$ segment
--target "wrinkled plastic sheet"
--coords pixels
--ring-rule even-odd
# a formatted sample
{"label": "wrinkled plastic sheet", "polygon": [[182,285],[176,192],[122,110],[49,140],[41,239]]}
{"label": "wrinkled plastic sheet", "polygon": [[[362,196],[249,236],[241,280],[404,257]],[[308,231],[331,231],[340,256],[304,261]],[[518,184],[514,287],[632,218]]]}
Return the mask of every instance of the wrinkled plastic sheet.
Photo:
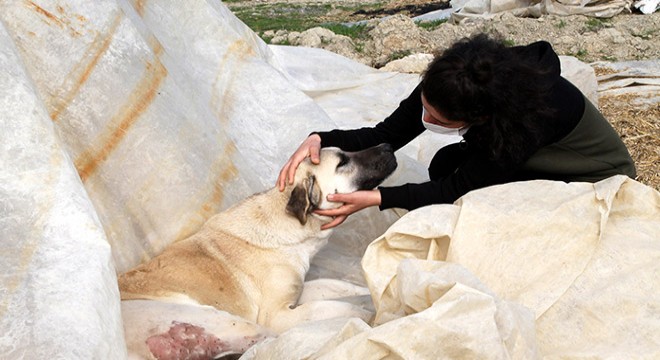
{"label": "wrinkled plastic sheet", "polygon": [[[0,2],[0,115],[0,221],[2,278],[0,284],[1,358],[121,359],[125,354],[115,273],[125,271],[160,252],[166,246],[193,233],[207,218],[248,196],[273,186],[281,165],[310,132],[339,127],[314,97],[359,85],[371,94],[342,102],[340,94],[328,98],[337,114],[362,102],[376,109],[370,114],[353,114],[356,127],[394,109],[417,83],[415,76],[379,72],[323,51],[308,53],[316,58],[312,69],[301,53],[272,50],[218,1],[192,0],[183,5],[177,1],[72,0],[68,1]],[[391,211],[382,216],[374,211],[357,216],[335,233],[333,240],[315,265],[309,277],[336,277],[364,284],[357,256],[399,216]],[[419,166],[405,157],[399,160],[409,179]]]}
{"label": "wrinkled plastic sheet", "polygon": [[624,176],[617,176],[594,184],[534,181],[496,186],[471,192],[452,205],[433,205],[407,213],[367,248],[362,263],[376,309],[375,321],[372,327],[356,319],[327,321],[300,326],[250,349],[243,359],[278,359],[299,358],[325,359],[352,358],[434,359],[443,358],[517,359],[616,358],[656,358],[660,356],[659,276],[660,264],[660,193]]}
{"label": "wrinkled plastic sheet", "polygon": [[[165,246],[194,232],[206,219],[251,194],[273,186],[280,167],[309,131],[372,125],[394,109],[419,81],[416,75],[380,72],[322,50],[267,46],[219,1],[188,0],[185,7],[175,1],[69,1],[0,2],[0,149],[0,297],[0,354],[7,359],[119,359],[126,356],[115,275],[160,252]],[[329,245],[315,258],[308,278],[331,277],[367,286],[360,260],[370,242],[385,232],[403,213],[370,209],[353,216],[334,233]],[[427,163],[436,149],[457,139],[426,134],[399,151],[399,168],[387,183],[396,184],[425,179]],[[501,321],[488,325],[505,335],[516,329],[525,333],[516,344],[529,344],[529,315],[517,303],[504,299],[477,275],[452,269],[468,277],[482,299],[490,296]],[[368,330],[367,324],[336,322],[308,327],[307,335],[335,336],[335,344],[359,330]],[[410,271],[442,271],[426,265],[411,264]],[[445,307],[462,306],[463,300],[446,298]],[[323,330],[327,327],[346,329],[339,335]],[[433,316],[440,319],[446,311],[441,306]],[[523,351],[535,351],[528,346],[515,345]]]}
{"label": "wrinkled plastic sheet", "polygon": [[600,18],[610,18],[624,11],[629,11],[634,2],[631,0],[606,0],[608,1],[594,0],[579,1],[571,0],[543,0],[539,1],[535,0],[512,1],[506,0],[451,0],[450,2],[452,7],[455,11],[451,14],[452,21],[459,22],[471,18],[494,18],[497,14],[508,13],[520,17],[539,17],[543,15],[558,15],[562,16],[575,15],[581,15]]}
{"label": "wrinkled plastic sheet", "polygon": [[598,94],[601,96],[608,96],[629,95],[632,97],[631,102],[640,108],[655,107],[660,106],[660,59],[652,59],[650,60],[630,61],[614,63],[598,62],[592,65],[604,70],[602,75],[597,78],[598,82]]}

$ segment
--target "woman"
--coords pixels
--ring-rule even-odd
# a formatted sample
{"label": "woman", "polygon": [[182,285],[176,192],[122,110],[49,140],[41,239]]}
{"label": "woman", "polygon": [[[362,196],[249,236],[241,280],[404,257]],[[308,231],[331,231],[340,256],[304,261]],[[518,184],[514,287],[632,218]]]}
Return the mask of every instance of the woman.
{"label": "woman", "polygon": [[463,141],[444,147],[437,152],[429,165],[429,182],[341,194],[328,194],[328,200],[345,203],[338,209],[318,211],[319,214],[336,217],[324,229],[339,225],[351,214],[366,207],[379,206],[381,210],[396,207],[410,210],[430,204],[451,203],[469,191],[487,186],[522,180],[542,179],[595,182],[617,174],[635,177],[635,166],[625,146],[616,132],[602,115],[577,88],[560,75],[560,60],[549,43],[541,41],[525,46],[507,47],[500,41],[482,34],[459,41],[434,58],[422,76],[421,82],[408,98],[386,119],[372,128],[312,133],[300,146],[281,170],[277,183],[281,191],[292,180],[299,163],[309,155],[314,163],[319,163],[318,153],[321,147],[335,146],[348,151],[354,151],[382,143],[391,143],[396,151],[426,130],[463,135]]}

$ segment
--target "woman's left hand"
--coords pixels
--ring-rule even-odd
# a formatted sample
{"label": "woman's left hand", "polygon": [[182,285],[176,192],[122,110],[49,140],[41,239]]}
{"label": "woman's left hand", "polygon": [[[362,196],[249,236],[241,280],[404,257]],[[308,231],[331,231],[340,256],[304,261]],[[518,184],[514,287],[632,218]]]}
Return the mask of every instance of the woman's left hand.
{"label": "woman's left hand", "polygon": [[356,191],[352,193],[344,194],[331,194],[327,196],[327,201],[343,203],[341,207],[334,209],[320,210],[316,210],[315,213],[321,215],[335,217],[332,221],[323,225],[321,228],[323,230],[332,228],[344,222],[348,216],[367,207],[380,205],[381,201],[380,191],[376,189],[374,190],[366,190]]}

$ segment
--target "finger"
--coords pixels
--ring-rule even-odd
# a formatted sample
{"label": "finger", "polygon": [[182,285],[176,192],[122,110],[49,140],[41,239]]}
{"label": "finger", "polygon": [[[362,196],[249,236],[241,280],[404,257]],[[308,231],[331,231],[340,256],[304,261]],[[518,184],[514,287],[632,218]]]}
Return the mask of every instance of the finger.
{"label": "finger", "polygon": [[283,189],[283,175],[287,169],[286,168],[286,164],[280,171],[278,177],[276,181],[276,186],[278,187],[279,191],[282,191]]}
{"label": "finger", "polygon": [[313,146],[309,148],[311,162],[315,164],[319,164],[320,162],[320,148]]}
{"label": "finger", "polygon": [[331,209],[323,209],[315,210],[314,213],[324,216],[343,216],[347,215],[347,211],[348,209],[344,207],[339,207],[341,208]]}
{"label": "finger", "polygon": [[302,160],[293,159],[293,160],[289,167],[287,177],[288,180],[290,185],[293,184],[295,176],[296,171],[298,166]]}
{"label": "finger", "polygon": [[340,194],[336,193],[338,194],[331,194],[327,195],[326,199],[331,202],[340,202],[345,203],[350,202],[350,194]]}
{"label": "finger", "polygon": [[346,220],[347,216],[338,216],[332,221],[321,226],[321,230],[324,230],[332,228],[337,226],[341,224]]}
{"label": "finger", "polygon": [[277,185],[279,189],[279,191],[283,191],[285,187],[286,183],[286,179],[289,167],[290,167],[291,160],[289,160],[280,171],[277,181]]}

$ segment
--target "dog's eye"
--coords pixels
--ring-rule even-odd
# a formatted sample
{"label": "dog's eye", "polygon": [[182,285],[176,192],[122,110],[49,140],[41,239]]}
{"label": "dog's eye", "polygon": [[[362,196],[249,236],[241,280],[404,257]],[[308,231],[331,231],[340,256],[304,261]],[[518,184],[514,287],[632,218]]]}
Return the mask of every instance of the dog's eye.
{"label": "dog's eye", "polygon": [[339,162],[336,168],[339,168],[346,165],[349,161],[349,157],[343,154],[339,154],[340,161]]}

